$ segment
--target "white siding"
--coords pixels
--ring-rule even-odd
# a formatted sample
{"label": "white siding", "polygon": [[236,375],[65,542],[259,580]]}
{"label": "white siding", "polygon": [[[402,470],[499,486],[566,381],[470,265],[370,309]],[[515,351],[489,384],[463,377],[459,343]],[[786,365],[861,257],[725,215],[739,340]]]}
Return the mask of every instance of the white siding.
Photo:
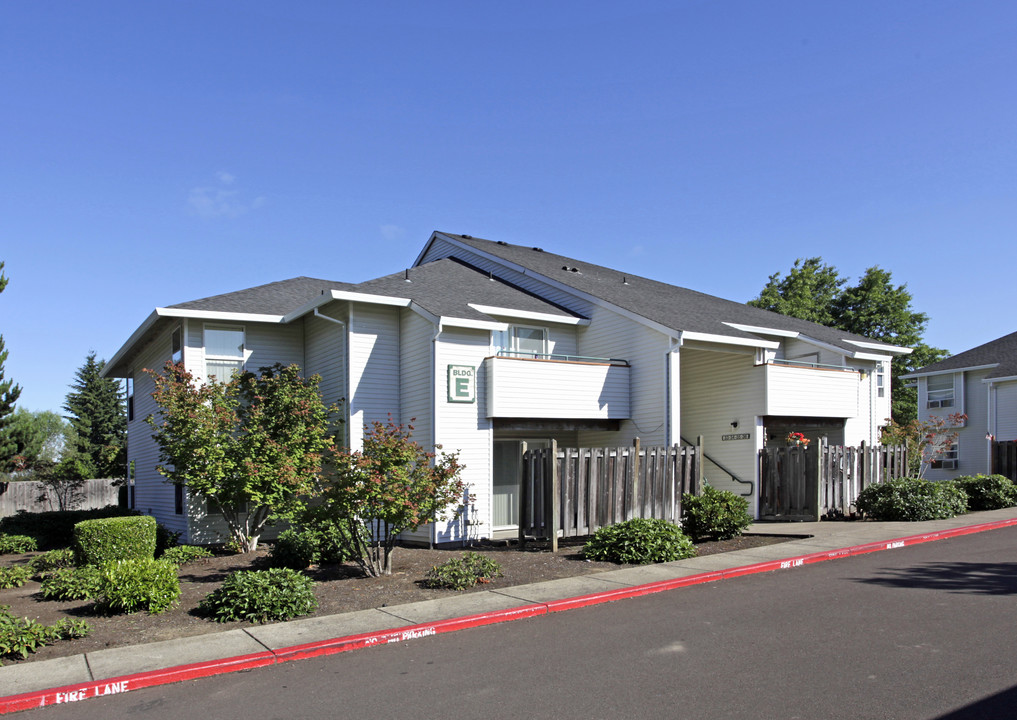
{"label": "white siding", "polygon": [[756,372],[765,375],[765,402],[764,415],[802,416],[846,418],[859,416],[860,374],[855,372],[791,366],[778,364],[768,364],[756,367]]}
{"label": "white siding", "polygon": [[[703,435],[705,453],[733,472],[742,480],[756,481],[757,455],[763,444],[761,423],[757,422],[763,407],[763,376],[754,366],[754,357],[750,355],[683,348],[681,352],[681,433],[691,442]],[[741,495],[748,491],[748,486],[732,481],[729,475],[707,461],[703,467],[704,478],[714,487]],[[723,440],[723,435],[749,434],[749,439]],[[730,426],[733,421],[738,421],[737,429]]]}
{"label": "white siding", "polygon": [[485,361],[487,380],[488,416],[505,418],[624,419],[630,416],[629,367],[618,365],[491,357]]}
{"label": "white siding", "polygon": [[[436,327],[430,322],[411,310],[403,309],[400,316],[401,336],[400,348],[401,354],[400,392],[402,421],[413,426],[413,439],[429,452],[433,451],[434,443],[431,418],[432,388],[432,339]],[[418,542],[429,542],[431,529],[429,524],[412,531],[402,533],[402,539]]]}
{"label": "white siding", "polygon": [[[151,436],[153,429],[144,421],[148,416],[157,414],[158,408],[152,396],[155,381],[143,370],[150,369],[161,372],[166,361],[170,359],[172,326],[144,348],[134,361],[132,370],[134,377],[134,419],[128,423],[128,460],[134,462],[135,472],[135,508],[144,513],[154,516],[158,522],[172,531],[182,533],[183,540],[187,539],[188,525],[187,516],[174,514],[174,489],[156,469],[159,464],[159,450]],[[185,350],[185,362],[187,364],[189,351]]]}
{"label": "white siding", "polygon": [[995,434],[997,439],[1003,441],[1017,440],[1017,382],[1007,382],[996,385],[996,391]]}
{"label": "white siding", "polygon": [[[475,514],[469,519],[480,523],[470,526],[470,538],[491,537],[492,451],[492,422],[487,418],[486,399],[486,373],[483,360],[489,354],[490,332],[455,328],[442,331],[437,344],[437,370],[435,379],[436,417],[436,439],[446,452],[458,452],[460,461],[465,466],[463,477],[470,487],[469,492],[475,496]],[[472,365],[478,370],[476,401],[471,403],[452,403],[447,401],[448,395],[446,368],[449,364]],[[461,519],[454,522],[439,522],[435,540],[439,542],[458,541],[463,540],[463,523]]]}
{"label": "white siding", "polygon": [[305,353],[305,361],[302,374],[309,376],[316,374],[321,376],[320,388],[323,400],[328,405],[339,403],[345,400],[344,366],[345,362],[345,328],[341,325],[309,315],[304,321]]}
{"label": "white siding", "polygon": [[989,371],[954,373],[954,407],[927,408],[927,393],[925,379],[920,379],[918,415],[922,420],[937,417],[946,420],[953,413],[965,413],[968,420],[958,429],[958,461],[956,469],[944,468],[928,468],[926,478],[933,480],[949,479],[961,475],[970,475],[989,472],[988,449],[985,435],[989,430],[988,394],[984,381]]}
{"label": "white siding", "polygon": [[619,432],[580,432],[581,446],[629,445],[635,437],[640,437],[642,445],[656,445],[678,442],[678,428],[671,428],[672,439],[665,436],[668,429],[665,420],[667,409],[667,361],[665,356],[670,346],[670,338],[604,307],[592,307],[590,313],[591,323],[578,331],[578,352],[585,356],[623,359],[629,361],[630,419],[623,421]]}
{"label": "white siding", "polygon": [[390,414],[394,422],[401,422],[400,395],[400,308],[361,304],[355,304],[351,306],[349,323],[350,405],[349,439],[351,449],[358,450],[362,448],[364,426],[376,421],[386,422]]}

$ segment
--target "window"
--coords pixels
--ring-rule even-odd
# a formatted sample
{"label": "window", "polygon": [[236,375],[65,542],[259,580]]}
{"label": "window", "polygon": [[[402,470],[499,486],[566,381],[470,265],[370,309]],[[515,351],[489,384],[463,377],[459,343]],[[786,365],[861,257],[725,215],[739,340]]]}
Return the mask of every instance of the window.
{"label": "window", "polygon": [[944,448],[944,452],[937,458],[930,463],[930,468],[953,469],[957,469],[958,451],[958,444],[954,443]]}
{"label": "window", "polygon": [[184,487],[178,484],[174,486],[174,513],[178,515],[183,515],[184,497]]}
{"label": "window", "polygon": [[881,363],[876,368],[875,380],[877,391],[877,397],[881,398],[885,397],[885,365]]}
{"label": "window", "polygon": [[128,467],[129,499],[129,508],[133,510],[136,506],[135,489],[135,460],[130,460]]}
{"label": "window", "polygon": [[228,382],[234,371],[243,371],[245,349],[245,334],[243,328],[235,328],[216,326],[205,326],[204,331],[205,369],[206,380],[210,380],[214,377],[219,382]]}
{"label": "window", "polygon": [[134,418],[134,379],[133,372],[127,376],[126,383],[127,407],[127,417],[128,421],[132,421]]}
{"label": "window", "polygon": [[182,362],[183,358],[183,350],[181,328],[176,328],[171,335],[171,361],[175,364]]}
{"label": "window", "polygon": [[927,408],[934,408],[953,407],[954,403],[954,383],[952,374],[946,374],[927,377]]}
{"label": "window", "polygon": [[494,333],[494,344],[496,352],[513,356],[523,357],[543,355],[547,354],[547,332],[546,328],[524,326],[510,326],[508,331],[498,331]]}

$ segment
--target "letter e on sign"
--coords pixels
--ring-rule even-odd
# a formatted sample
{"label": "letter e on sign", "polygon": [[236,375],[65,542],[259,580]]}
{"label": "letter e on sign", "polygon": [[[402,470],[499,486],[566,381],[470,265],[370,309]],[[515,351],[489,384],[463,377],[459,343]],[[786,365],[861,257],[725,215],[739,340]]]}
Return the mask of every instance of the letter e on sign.
{"label": "letter e on sign", "polygon": [[476,398],[476,370],[475,366],[455,365],[448,365],[448,403],[474,403]]}

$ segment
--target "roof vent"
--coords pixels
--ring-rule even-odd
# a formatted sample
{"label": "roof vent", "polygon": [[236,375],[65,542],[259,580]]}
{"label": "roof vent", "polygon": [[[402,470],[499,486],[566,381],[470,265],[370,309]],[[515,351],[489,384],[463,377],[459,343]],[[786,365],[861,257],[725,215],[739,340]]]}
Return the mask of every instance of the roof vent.
{"label": "roof vent", "polygon": [[407,282],[412,282],[410,279],[409,274],[409,270],[408,267],[405,271],[404,276],[404,281]]}
{"label": "roof vent", "polygon": [[565,265],[566,266],[562,266],[562,270],[572,273],[579,274],[580,272],[578,268],[576,267],[572,267]]}
{"label": "roof vent", "polygon": [[460,237],[467,239],[472,239],[472,236],[468,234],[460,234]]}
{"label": "roof vent", "polygon": [[625,276],[623,276],[623,281],[622,279],[623,284],[628,285],[627,277]]}
{"label": "roof vent", "polygon": [[533,247],[532,249],[535,251],[539,252],[543,252],[543,249],[538,247]]}
{"label": "roof vent", "polygon": [[496,244],[503,246],[507,246],[508,244],[507,242],[498,240],[500,241],[496,241]]}

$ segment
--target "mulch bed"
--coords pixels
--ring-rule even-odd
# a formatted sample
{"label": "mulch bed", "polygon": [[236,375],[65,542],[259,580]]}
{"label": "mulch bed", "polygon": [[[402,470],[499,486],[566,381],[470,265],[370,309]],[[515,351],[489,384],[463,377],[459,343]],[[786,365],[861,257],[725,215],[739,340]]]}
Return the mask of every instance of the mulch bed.
{"label": "mulch bed", "polygon": [[[582,543],[561,544],[558,553],[552,554],[543,543],[530,543],[523,552],[514,545],[492,546],[486,545],[470,548],[499,562],[503,576],[464,592],[423,588],[420,583],[430,568],[460,555],[464,549],[396,548],[393,558],[393,574],[378,578],[365,577],[355,565],[312,567],[307,573],[318,583],[315,590],[320,608],[312,615],[321,616],[451,596],[457,593],[501,588],[628,567],[586,560],[581,556]],[[231,573],[242,570],[267,568],[268,551],[265,547],[249,555],[222,554],[182,566],[179,573],[182,594],[178,605],[162,614],[97,615],[88,601],[61,602],[44,600],[39,593],[40,583],[31,580],[21,588],[0,590],[0,604],[8,605],[14,614],[51,625],[64,616],[86,620],[93,629],[88,637],[44,647],[24,661],[4,660],[5,664],[34,661],[91,652],[102,649],[224,631],[250,625],[246,623],[216,623],[200,615],[196,609],[199,602]],[[699,556],[778,543],[795,538],[786,536],[747,535],[729,540],[698,544]],[[0,564],[7,565],[26,562],[37,553],[2,556]]]}

